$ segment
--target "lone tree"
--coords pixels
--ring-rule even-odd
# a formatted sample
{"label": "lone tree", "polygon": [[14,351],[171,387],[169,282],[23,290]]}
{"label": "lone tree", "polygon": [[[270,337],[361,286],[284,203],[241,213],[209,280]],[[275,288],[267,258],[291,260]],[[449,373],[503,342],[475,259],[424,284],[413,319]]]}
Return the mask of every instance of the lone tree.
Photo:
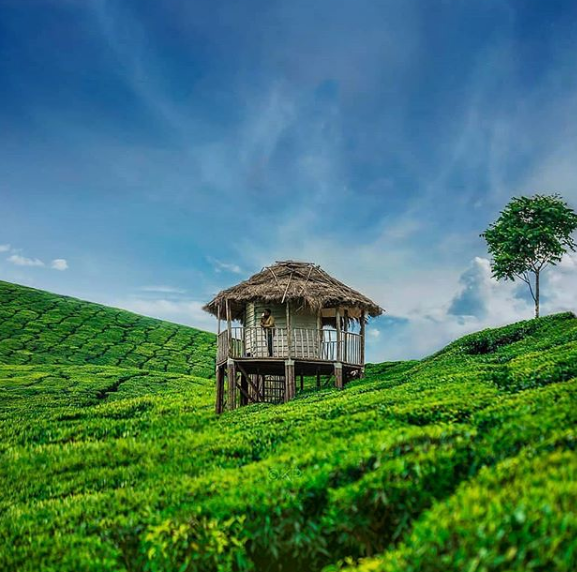
{"label": "lone tree", "polygon": [[535,317],[539,317],[540,273],[547,264],[556,265],[568,250],[575,251],[576,247],[572,234],[577,228],[577,215],[563,200],[558,194],[549,196],[541,195],[513,198],[497,219],[481,236],[486,239],[489,251],[493,259],[491,265],[493,276],[498,279],[513,280],[519,278],[528,284],[535,306]]}

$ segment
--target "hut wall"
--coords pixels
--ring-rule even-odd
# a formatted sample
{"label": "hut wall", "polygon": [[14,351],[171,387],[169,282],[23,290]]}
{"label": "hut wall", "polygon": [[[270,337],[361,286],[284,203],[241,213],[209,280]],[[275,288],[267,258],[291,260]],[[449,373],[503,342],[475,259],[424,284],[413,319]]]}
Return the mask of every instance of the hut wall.
{"label": "hut wall", "polygon": [[275,327],[282,328],[286,327],[286,309],[284,305],[278,304],[268,304],[257,302],[255,303],[248,303],[245,311],[245,321],[244,325],[247,327],[256,327],[260,326],[260,319],[262,314],[266,308],[269,308],[275,320]]}
{"label": "hut wall", "polygon": [[[318,337],[314,335],[317,325],[317,318],[316,314],[306,309],[299,311],[291,308],[291,326],[293,330],[293,357],[318,357]],[[245,328],[258,328],[260,324],[260,318],[265,309],[269,307],[275,320],[275,328],[287,328],[286,304],[271,304],[256,302],[247,304],[244,319]],[[258,330],[247,330],[245,340],[247,354],[253,355],[266,356],[268,352],[263,333]],[[287,343],[286,332],[277,331],[273,341],[273,355],[280,355]]]}

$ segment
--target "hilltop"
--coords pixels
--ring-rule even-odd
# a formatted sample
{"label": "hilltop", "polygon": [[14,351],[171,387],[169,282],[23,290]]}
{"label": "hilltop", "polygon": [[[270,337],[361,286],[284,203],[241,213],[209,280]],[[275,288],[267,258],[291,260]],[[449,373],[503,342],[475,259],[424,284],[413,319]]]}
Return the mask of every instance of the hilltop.
{"label": "hilltop", "polygon": [[196,330],[0,282],[0,480],[0,566],[2,570],[106,571],[239,570],[335,570],[342,566],[359,571],[573,571],[577,566],[577,456],[575,452],[577,416],[577,319],[569,312],[465,336],[425,360],[372,365],[366,379],[353,382],[343,391],[331,389],[307,393],[284,405],[259,404],[214,417],[212,369],[215,337]]}

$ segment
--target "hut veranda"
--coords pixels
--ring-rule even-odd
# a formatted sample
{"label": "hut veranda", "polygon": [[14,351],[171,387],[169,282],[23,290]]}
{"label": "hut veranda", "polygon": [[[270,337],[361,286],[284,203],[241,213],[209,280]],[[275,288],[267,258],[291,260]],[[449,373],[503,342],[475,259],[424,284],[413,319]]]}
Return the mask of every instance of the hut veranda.
{"label": "hut veranda", "polygon": [[250,403],[288,401],[297,394],[297,377],[303,390],[303,376],[316,376],[316,385],[320,388],[322,378],[340,388],[351,378],[363,375],[365,362],[365,326],[369,317],[376,317],[383,313],[383,309],[367,297],[331,276],[314,263],[290,261],[277,262],[237,285],[221,291],[203,308],[218,319],[218,336],[216,366],[216,413]]}

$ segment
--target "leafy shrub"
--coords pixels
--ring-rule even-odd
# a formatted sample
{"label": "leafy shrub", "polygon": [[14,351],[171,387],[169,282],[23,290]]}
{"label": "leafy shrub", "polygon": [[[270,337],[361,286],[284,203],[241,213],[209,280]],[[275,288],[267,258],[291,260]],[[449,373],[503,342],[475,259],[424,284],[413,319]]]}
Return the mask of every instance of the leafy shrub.
{"label": "leafy shrub", "polygon": [[515,391],[524,390],[562,381],[567,381],[577,376],[577,342],[572,342],[562,345],[546,353],[540,352],[533,352],[524,354],[509,361],[507,366],[494,375],[493,379],[499,387]]}
{"label": "leafy shrub", "polygon": [[349,570],[359,572],[444,572],[468,570],[514,572],[524,572],[528,570],[555,570],[561,572],[572,572],[577,566],[577,516],[573,508],[577,505],[577,454],[570,452],[555,451],[535,458],[525,456],[505,461],[493,469],[483,471],[475,481],[463,485],[454,497],[439,505],[418,522],[404,544],[374,560],[362,562]]}

